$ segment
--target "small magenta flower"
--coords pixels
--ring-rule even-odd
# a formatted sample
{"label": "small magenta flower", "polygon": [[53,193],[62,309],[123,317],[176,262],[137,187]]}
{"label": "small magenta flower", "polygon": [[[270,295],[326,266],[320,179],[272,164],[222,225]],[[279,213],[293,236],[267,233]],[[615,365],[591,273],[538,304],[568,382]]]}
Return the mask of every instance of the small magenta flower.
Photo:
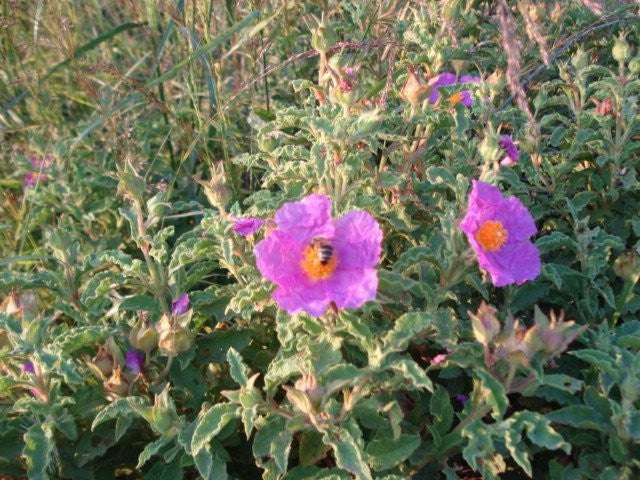
{"label": "small magenta flower", "polygon": [[128,368],[136,375],[142,371],[144,364],[145,358],[144,353],[136,350],[128,350],[125,355],[125,363]]}
{"label": "small magenta flower", "polygon": [[511,166],[517,163],[519,159],[519,151],[512,138],[510,135],[502,135],[498,143],[501,148],[505,151],[506,157],[499,163],[503,166]]}
{"label": "small magenta flower", "polygon": [[33,155],[30,156],[30,161],[33,167],[37,169],[46,169],[50,167],[53,159],[52,155],[48,155],[44,155],[40,157]]}
{"label": "small magenta flower", "polygon": [[433,89],[429,98],[429,102],[433,104],[436,103],[439,97],[439,93],[436,87],[443,86],[450,86],[456,83],[456,74],[449,72],[442,72],[438,77],[437,81],[433,85]]}
{"label": "small magenta flower", "polygon": [[190,303],[190,299],[187,293],[184,293],[177,298],[172,304],[171,308],[171,312],[173,316],[178,316],[182,315],[189,309]]}
{"label": "small magenta flower", "polygon": [[480,268],[488,271],[495,286],[500,287],[513,283],[520,284],[538,277],[541,267],[540,255],[537,247],[528,239],[537,232],[533,218],[530,213],[518,198],[512,197],[505,198],[497,187],[481,181],[474,180],[466,214],[460,225],[476,254]]}
{"label": "small magenta flower", "polygon": [[463,405],[469,400],[469,397],[467,395],[461,394],[456,394],[455,397],[455,399]]}
{"label": "small magenta flower", "polygon": [[39,182],[46,181],[48,177],[45,173],[40,174],[36,172],[28,172],[24,177],[23,182],[24,188],[29,187],[35,185]]}
{"label": "small magenta flower", "polygon": [[431,359],[430,364],[430,365],[434,366],[439,364],[443,362],[447,359],[448,355],[449,354],[439,354],[437,355]]}
{"label": "small magenta flower", "polygon": [[264,220],[257,218],[241,218],[231,217],[234,223],[232,229],[234,232],[246,237],[255,233],[261,228],[264,223]]}
{"label": "small magenta flower", "polygon": [[331,217],[331,201],[327,196],[314,194],[306,197],[300,201],[284,204],[276,213],[274,219],[277,226],[268,236],[256,245],[254,251],[258,269],[265,278],[278,286],[272,296],[279,306],[291,314],[304,311],[313,316],[321,316],[332,301],[339,308],[357,308],[376,297],[378,277],[375,265],[380,261],[382,234],[379,224],[367,211],[353,210],[335,221]]}
{"label": "small magenta flower", "polygon": [[23,373],[27,373],[35,375],[36,374],[35,367],[35,366],[32,361],[27,361],[22,364],[22,365],[21,369]]}
{"label": "small magenta flower", "polygon": [[[444,72],[439,75],[437,80],[433,85],[433,89],[429,98],[429,102],[433,104],[436,103],[439,98],[439,93],[437,87],[442,86],[449,86],[457,84],[473,83],[477,83],[481,82],[481,78],[477,76],[473,76],[468,74],[462,75],[458,80],[454,73],[450,72]],[[468,107],[473,106],[473,101],[470,93],[468,90],[464,90],[460,95],[456,94],[449,98],[449,102],[454,98],[458,100],[454,104],[459,102]]]}

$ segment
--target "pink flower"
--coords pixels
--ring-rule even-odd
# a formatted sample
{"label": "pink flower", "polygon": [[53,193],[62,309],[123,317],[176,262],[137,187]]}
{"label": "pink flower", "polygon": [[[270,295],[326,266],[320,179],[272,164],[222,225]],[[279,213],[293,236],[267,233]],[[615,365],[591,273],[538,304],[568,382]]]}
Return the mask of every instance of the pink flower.
{"label": "pink flower", "polygon": [[171,308],[171,312],[173,316],[178,316],[183,314],[189,309],[190,303],[190,299],[188,294],[184,293],[175,300],[172,304]]}
{"label": "pink flower", "polygon": [[264,220],[257,218],[241,218],[233,217],[232,219],[234,223],[232,229],[234,232],[246,237],[255,233],[261,228],[264,223]]}
{"label": "pink flower", "polygon": [[432,358],[432,359],[430,362],[431,365],[437,365],[443,362],[447,359],[448,355],[449,354],[439,354]]}
{"label": "pink flower", "polygon": [[144,353],[136,350],[127,350],[125,357],[125,363],[128,368],[136,375],[140,373],[143,369],[144,363],[145,358]]}
{"label": "pink flower", "polygon": [[454,104],[460,103],[469,108],[473,105],[473,99],[469,90],[463,90],[458,92],[457,92],[450,96],[448,100],[452,105],[456,105]]}
{"label": "pink flower", "polygon": [[[457,84],[472,83],[477,83],[481,82],[481,78],[477,76],[473,76],[468,74],[462,75],[458,80],[454,73],[450,72],[444,72],[439,75],[433,86],[433,89],[429,98],[429,102],[433,104],[436,103],[439,98],[439,93],[437,87],[442,86],[449,86]],[[464,90],[463,97],[458,100],[464,105],[468,107],[471,107],[473,103],[470,92],[468,90]]]}
{"label": "pink flower", "polygon": [[27,373],[35,375],[36,374],[35,367],[34,363],[31,361],[27,361],[22,364],[22,371],[23,373]]}
{"label": "pink flower", "polygon": [[510,135],[502,135],[499,141],[499,145],[506,153],[506,157],[499,163],[503,166],[511,166],[517,163],[519,159],[519,151]]}
{"label": "pink flower", "polygon": [[52,162],[53,157],[50,155],[43,155],[41,158],[35,155],[31,155],[30,160],[33,167],[37,169],[45,169],[49,168]]}
{"label": "pink flower", "polygon": [[276,212],[274,219],[277,226],[266,238],[258,243],[254,250],[258,269],[265,278],[278,286],[272,296],[279,306],[291,314],[304,311],[313,316],[321,316],[332,301],[339,308],[357,308],[376,297],[378,281],[375,265],[380,261],[382,234],[379,224],[368,212],[357,210],[351,211],[335,221],[331,218],[331,200],[326,196],[313,194],[299,201],[285,204]]}
{"label": "pink flower", "polygon": [[35,185],[40,181],[46,181],[48,177],[45,173],[39,174],[36,172],[29,172],[24,176],[23,183],[24,187],[26,188]]}
{"label": "pink flower", "polygon": [[497,187],[481,181],[474,180],[466,214],[460,225],[476,254],[480,268],[488,271],[495,286],[500,287],[513,283],[520,284],[539,276],[541,264],[538,248],[528,239],[537,232],[533,218],[530,213],[518,198],[512,197],[505,198]]}

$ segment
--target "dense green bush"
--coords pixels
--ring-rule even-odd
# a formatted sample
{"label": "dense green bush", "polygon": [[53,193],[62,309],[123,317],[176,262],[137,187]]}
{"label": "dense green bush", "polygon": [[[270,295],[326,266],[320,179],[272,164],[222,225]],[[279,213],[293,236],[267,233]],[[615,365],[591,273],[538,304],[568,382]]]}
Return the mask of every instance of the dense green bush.
{"label": "dense green bush", "polygon": [[640,62],[638,4],[615,1],[554,1],[289,2],[123,1],[39,2],[0,4],[2,45],[0,211],[0,475],[35,478],[373,479],[438,478],[634,479],[640,476],[640,187],[638,182]]}

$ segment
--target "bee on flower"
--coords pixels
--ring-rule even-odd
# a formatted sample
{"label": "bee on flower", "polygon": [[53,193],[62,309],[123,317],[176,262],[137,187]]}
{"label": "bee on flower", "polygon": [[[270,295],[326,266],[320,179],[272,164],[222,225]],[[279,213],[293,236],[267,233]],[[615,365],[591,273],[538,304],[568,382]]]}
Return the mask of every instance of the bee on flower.
{"label": "bee on flower", "polygon": [[354,210],[334,221],[331,217],[331,200],[325,195],[310,195],[297,202],[286,203],[276,213],[274,219],[277,226],[269,235],[257,244],[254,250],[257,266],[262,275],[278,287],[272,295],[278,305],[291,314],[304,311],[313,316],[321,316],[332,301],[339,308],[357,308],[376,297],[378,281],[376,266],[380,260],[382,236],[382,231],[377,221],[366,211]]}

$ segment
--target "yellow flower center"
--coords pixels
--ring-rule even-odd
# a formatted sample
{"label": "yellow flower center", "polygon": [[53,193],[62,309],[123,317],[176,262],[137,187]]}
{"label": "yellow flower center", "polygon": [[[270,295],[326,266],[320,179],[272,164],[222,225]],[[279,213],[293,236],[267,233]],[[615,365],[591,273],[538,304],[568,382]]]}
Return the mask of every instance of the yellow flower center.
{"label": "yellow flower center", "polygon": [[460,90],[460,92],[455,93],[448,98],[448,102],[449,101],[451,105],[455,105],[458,103],[462,102],[463,98],[463,94]]}
{"label": "yellow flower center", "polygon": [[508,233],[501,222],[497,221],[485,221],[476,233],[476,239],[480,244],[484,250],[494,252],[499,251],[506,242],[508,238]]}
{"label": "yellow flower center", "polygon": [[300,265],[310,279],[314,282],[328,278],[333,274],[337,265],[337,257],[334,251],[328,262],[324,263],[322,262],[316,246],[310,244],[304,251]]}

